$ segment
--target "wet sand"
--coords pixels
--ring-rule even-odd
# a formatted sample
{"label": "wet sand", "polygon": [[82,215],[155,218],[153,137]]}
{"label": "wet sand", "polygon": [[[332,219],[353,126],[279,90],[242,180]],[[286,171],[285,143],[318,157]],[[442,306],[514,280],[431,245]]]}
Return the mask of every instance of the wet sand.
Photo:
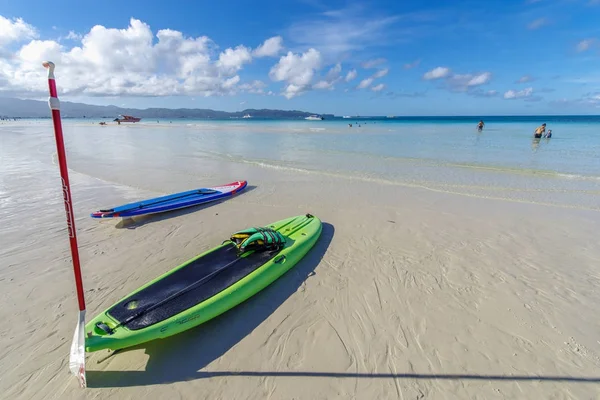
{"label": "wet sand", "polygon": [[[73,171],[71,176],[89,319],[149,280],[226,239],[233,231],[309,212],[323,219],[323,236],[304,261],[254,298],[204,325],[165,340],[148,343],[97,363],[107,352],[88,353],[88,389],[82,391],[68,371],[68,351],[78,313],[56,165],[30,162],[18,165],[15,158],[3,179],[5,217],[1,232],[0,294],[1,300],[0,390],[5,398],[42,399],[116,398],[305,399],[358,398],[442,399],[563,398],[584,399],[600,397],[600,322],[596,316],[600,297],[600,248],[597,237],[600,212],[490,199],[320,175],[244,166],[245,176],[231,176],[232,170],[216,169],[200,183],[205,187],[247,177],[250,190],[224,202],[134,220],[127,228],[114,220],[98,222],[87,216],[96,209],[162,193],[101,180]],[[147,178],[144,187],[165,187],[164,192],[191,187],[189,175]]]}

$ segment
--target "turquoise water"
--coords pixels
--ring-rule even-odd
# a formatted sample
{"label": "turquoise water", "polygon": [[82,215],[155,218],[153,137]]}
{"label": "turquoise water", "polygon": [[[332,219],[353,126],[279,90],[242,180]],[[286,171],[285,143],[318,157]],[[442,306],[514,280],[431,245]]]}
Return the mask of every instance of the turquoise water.
{"label": "turquoise water", "polygon": [[[172,127],[182,127],[197,132],[196,138],[210,141],[213,150],[222,149],[221,132],[229,130],[235,136],[236,142],[226,153],[242,157],[249,154],[253,158],[278,159],[272,147],[282,144],[286,147],[287,161],[295,161],[289,150],[305,153],[297,160],[317,164],[325,160],[319,154],[334,157],[341,155],[353,157],[372,157],[388,159],[418,159],[430,162],[459,164],[528,170],[540,170],[586,176],[600,176],[600,117],[590,116],[575,117],[488,117],[485,130],[479,134],[474,128],[477,119],[465,117],[440,118],[364,119],[337,119],[330,121],[285,121],[263,120],[175,120],[168,122],[145,121],[144,125]],[[542,121],[548,123],[548,129],[554,130],[552,139],[533,140],[532,132]],[[91,123],[89,120],[67,120],[65,124]],[[239,142],[243,152],[232,151]],[[282,137],[273,138],[271,133],[276,133]]]}
{"label": "turquoise water", "polygon": [[[168,185],[170,181],[184,182],[193,187],[201,185],[202,179],[260,179],[260,171],[285,171],[299,176],[308,174],[318,177],[377,182],[384,184],[409,186],[464,195],[600,210],[600,117],[555,117],[506,119],[497,117],[486,120],[486,128],[480,133],[475,130],[477,120],[435,119],[341,119],[321,121],[270,121],[252,120],[147,122],[140,124],[99,126],[95,120],[64,120],[70,168],[94,177],[139,188],[165,192],[186,189]],[[26,121],[27,126],[19,128],[20,135],[28,135],[41,157],[54,146],[50,120]],[[532,139],[532,131],[542,122],[546,122],[553,133],[552,139]],[[8,146],[8,133],[2,144]]]}

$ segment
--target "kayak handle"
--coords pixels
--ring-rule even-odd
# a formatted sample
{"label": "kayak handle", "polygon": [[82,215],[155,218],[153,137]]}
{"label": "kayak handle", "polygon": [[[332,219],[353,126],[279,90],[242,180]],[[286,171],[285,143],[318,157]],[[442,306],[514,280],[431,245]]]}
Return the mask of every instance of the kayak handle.
{"label": "kayak handle", "polygon": [[279,264],[284,262],[286,258],[286,256],[285,255],[281,255],[277,257],[276,257],[274,261],[275,263]]}

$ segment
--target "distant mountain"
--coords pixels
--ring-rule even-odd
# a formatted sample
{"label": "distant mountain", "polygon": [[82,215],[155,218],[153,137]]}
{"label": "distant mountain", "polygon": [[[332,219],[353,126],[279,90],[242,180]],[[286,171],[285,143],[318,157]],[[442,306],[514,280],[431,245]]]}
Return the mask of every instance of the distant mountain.
{"label": "distant mountain", "polygon": [[[293,110],[249,109],[236,112],[229,112],[206,109],[186,109],[151,108],[145,109],[123,108],[115,106],[101,106],[61,101],[61,115],[66,118],[115,118],[119,115],[130,115],[142,118],[153,119],[174,119],[183,118],[198,119],[202,118],[223,119],[234,117],[242,117],[247,114],[257,118],[275,118],[280,119],[284,118],[295,119],[302,118],[316,113]],[[26,100],[0,97],[0,117],[6,117],[37,118],[50,117],[48,105],[46,101]],[[326,118],[333,118],[333,114],[320,114]]]}

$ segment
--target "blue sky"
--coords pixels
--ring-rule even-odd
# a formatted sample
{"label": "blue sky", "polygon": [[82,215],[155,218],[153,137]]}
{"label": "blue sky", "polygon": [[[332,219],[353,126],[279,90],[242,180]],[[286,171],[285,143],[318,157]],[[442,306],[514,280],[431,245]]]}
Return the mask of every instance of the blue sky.
{"label": "blue sky", "polygon": [[600,0],[436,1],[427,2],[399,1],[350,2],[317,0],[210,2],[184,1],[105,1],[86,4],[74,1],[34,2],[4,2],[0,17],[0,67],[0,95],[42,99],[45,88],[39,65],[40,57],[54,57],[61,99],[98,104],[113,104],[133,107],[208,108],[232,111],[247,108],[297,109],[341,115],[499,115],[510,114],[587,114],[600,112]]}

